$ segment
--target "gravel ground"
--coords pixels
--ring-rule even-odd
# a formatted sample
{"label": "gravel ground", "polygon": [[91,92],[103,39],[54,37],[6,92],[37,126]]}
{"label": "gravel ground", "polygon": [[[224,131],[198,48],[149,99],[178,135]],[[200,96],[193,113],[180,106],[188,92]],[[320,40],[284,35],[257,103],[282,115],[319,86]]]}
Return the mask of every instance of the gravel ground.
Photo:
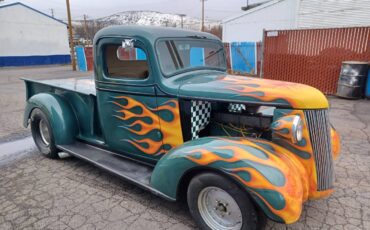
{"label": "gravel ground", "polygon": [[[0,229],[151,229],[196,229],[185,204],[167,202],[135,186],[75,158],[59,160],[44,159],[33,146],[24,148],[18,157],[10,161],[1,160],[1,155],[10,150],[5,149],[0,146]],[[335,162],[336,178],[335,184],[336,190],[332,196],[326,199],[306,202],[301,219],[297,223],[290,225],[277,224],[269,221],[266,229],[370,229],[370,115],[370,102],[363,100],[355,101],[330,98],[331,105],[330,116],[331,121],[340,133],[342,137],[342,153],[339,159]],[[22,128],[21,121],[24,104],[24,93],[23,84],[17,78],[22,76],[38,78],[80,76],[86,76],[86,73],[76,73],[69,71],[69,67],[59,66],[58,67],[13,69],[0,69],[0,104],[3,108],[0,117],[0,142],[3,142],[29,135],[29,131]]]}

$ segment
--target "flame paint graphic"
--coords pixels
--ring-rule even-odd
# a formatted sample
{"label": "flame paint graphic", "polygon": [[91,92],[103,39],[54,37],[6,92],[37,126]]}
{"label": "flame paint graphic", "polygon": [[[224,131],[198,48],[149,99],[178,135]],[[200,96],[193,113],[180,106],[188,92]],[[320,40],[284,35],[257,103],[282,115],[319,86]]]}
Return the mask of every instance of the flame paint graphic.
{"label": "flame paint graphic", "polygon": [[[300,84],[281,81],[269,80],[269,81],[261,79],[256,78],[228,75],[219,77],[220,82],[224,84],[226,89],[236,92],[238,95],[257,99],[258,101],[267,102],[281,102],[284,104],[288,104],[295,108],[316,108],[317,106],[326,107],[328,106],[327,100],[325,100],[325,97],[314,88],[306,85]],[[307,100],[308,97],[311,100]]]}
{"label": "flame paint graphic", "polygon": [[157,156],[165,153],[170,149],[182,143],[182,136],[179,111],[178,102],[177,100],[167,100],[156,108],[150,108],[142,103],[128,96],[119,96],[114,99],[125,100],[126,104],[122,104],[116,101],[111,101],[121,109],[117,111],[121,115],[115,115],[117,118],[126,122],[122,127],[126,129],[132,134],[136,137],[124,140],[128,142],[144,153],[149,155],[153,155]]}
{"label": "flame paint graphic", "polygon": [[266,141],[260,140],[255,140],[251,141],[244,138],[234,138],[230,139],[218,138],[219,143],[213,142],[211,146],[200,147],[192,150],[186,154],[186,158],[199,165],[206,166],[218,166],[241,182],[248,190],[262,201],[272,213],[281,218],[287,223],[295,222],[300,216],[302,209],[302,203],[307,200],[308,192],[307,184],[308,178],[306,171],[299,161],[290,157],[291,153],[283,148]]}
{"label": "flame paint graphic", "polygon": [[272,123],[271,127],[274,132],[274,134],[279,135],[284,138],[291,140],[293,136],[292,124],[295,117],[294,115],[289,115],[281,117]]}

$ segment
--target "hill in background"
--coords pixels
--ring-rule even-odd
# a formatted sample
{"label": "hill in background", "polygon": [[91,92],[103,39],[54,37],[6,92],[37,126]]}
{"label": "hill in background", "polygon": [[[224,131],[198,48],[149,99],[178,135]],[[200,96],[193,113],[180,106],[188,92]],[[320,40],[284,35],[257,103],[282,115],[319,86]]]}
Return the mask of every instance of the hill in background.
{"label": "hill in background", "polygon": [[[107,26],[114,25],[135,25],[156,26],[177,27],[181,28],[181,18],[179,15],[175,14],[162,13],[153,11],[126,11],[118,13],[108,16],[92,20],[91,19],[86,21],[86,26],[84,20],[75,21],[73,25],[76,37],[79,40],[86,40],[91,41],[96,32],[102,28]],[[183,17],[183,28],[186,29],[196,30],[200,30],[201,24],[201,20],[196,18],[187,17]],[[207,32],[211,32],[220,37],[222,35],[220,23],[216,21],[205,20],[205,29]]]}

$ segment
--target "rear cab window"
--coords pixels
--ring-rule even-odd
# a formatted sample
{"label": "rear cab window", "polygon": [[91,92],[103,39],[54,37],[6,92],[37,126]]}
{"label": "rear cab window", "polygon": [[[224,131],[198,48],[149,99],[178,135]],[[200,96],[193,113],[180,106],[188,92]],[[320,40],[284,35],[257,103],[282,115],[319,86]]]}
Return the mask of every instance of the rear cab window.
{"label": "rear cab window", "polygon": [[135,47],[134,49],[123,49],[120,45],[112,44],[107,44],[104,48],[105,73],[107,77],[117,79],[123,79],[140,80],[148,78],[149,74],[149,68],[148,64],[147,55],[145,51],[139,47]]}

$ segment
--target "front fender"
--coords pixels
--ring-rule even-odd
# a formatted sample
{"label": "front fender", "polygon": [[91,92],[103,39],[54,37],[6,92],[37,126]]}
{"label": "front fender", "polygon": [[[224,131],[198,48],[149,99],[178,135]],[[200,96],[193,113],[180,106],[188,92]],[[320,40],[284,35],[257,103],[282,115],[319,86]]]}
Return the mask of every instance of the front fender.
{"label": "front fender", "polygon": [[340,153],[341,149],[340,142],[340,136],[339,134],[333,126],[331,126],[330,132],[331,136],[332,148],[333,159],[336,160],[339,158]]}
{"label": "front fender", "polygon": [[56,94],[48,93],[40,93],[31,97],[27,102],[25,110],[23,124],[26,128],[28,125],[28,121],[30,118],[33,109],[38,108],[42,110],[47,116],[51,125],[53,134],[55,140],[55,144],[58,145],[69,144],[74,142],[76,135],[78,131],[78,124],[76,121],[76,117],[69,103],[61,96]]}
{"label": "front fender", "polygon": [[175,199],[177,195],[179,186],[185,174],[195,168],[204,167],[217,170],[236,181],[247,191],[268,217],[276,221],[286,223],[292,223],[298,220],[301,214],[302,208],[302,203],[307,199],[308,191],[307,174],[300,162],[295,159],[290,157],[292,154],[285,149],[270,142],[262,140],[241,138],[229,138],[207,137],[188,142],[172,150],[161,159],[157,164],[151,178],[151,185],[158,190],[167,195]]}

